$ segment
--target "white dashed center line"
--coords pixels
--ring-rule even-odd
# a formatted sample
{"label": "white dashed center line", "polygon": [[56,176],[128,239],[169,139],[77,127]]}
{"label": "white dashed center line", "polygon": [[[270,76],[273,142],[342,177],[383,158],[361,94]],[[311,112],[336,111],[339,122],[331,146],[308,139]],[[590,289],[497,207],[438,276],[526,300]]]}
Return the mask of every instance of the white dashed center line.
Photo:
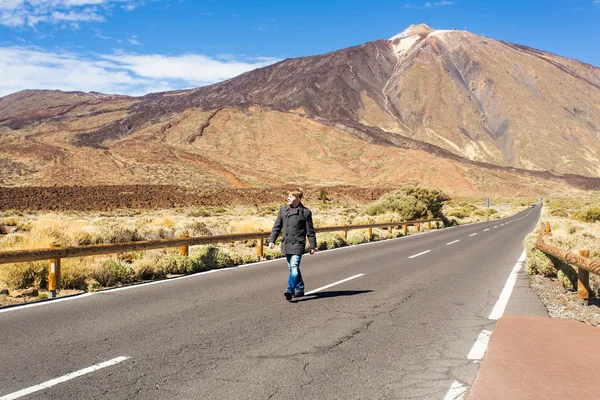
{"label": "white dashed center line", "polygon": [[427,253],[431,251],[432,250],[428,250],[411,256],[407,258],[410,258],[408,259],[414,258]]}
{"label": "white dashed center line", "polygon": [[305,293],[305,295],[309,295],[320,291],[331,287],[348,281],[362,276],[365,274],[357,274],[359,275],[352,276],[325,286],[321,287]]}
{"label": "white dashed center line", "polygon": [[487,231],[489,231],[489,227],[488,229],[485,229],[484,232]]}
{"label": "white dashed center line", "polygon": [[450,242],[445,245],[450,245],[458,242],[461,240],[456,240],[451,242]]}
{"label": "white dashed center line", "polygon": [[11,400],[19,398],[41,390],[43,390],[58,384],[72,379],[95,371],[119,363],[128,359],[130,357],[119,357],[106,361],[63,376],[45,382],[1,397],[0,400]]}
{"label": "white dashed center line", "polygon": [[469,237],[477,235],[477,233],[474,233],[468,236],[471,236]]}

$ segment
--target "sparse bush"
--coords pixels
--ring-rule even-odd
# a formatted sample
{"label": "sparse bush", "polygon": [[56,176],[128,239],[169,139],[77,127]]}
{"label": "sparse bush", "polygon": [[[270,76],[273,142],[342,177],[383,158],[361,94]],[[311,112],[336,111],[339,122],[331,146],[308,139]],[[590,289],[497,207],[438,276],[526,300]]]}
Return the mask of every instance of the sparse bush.
{"label": "sparse bush", "polygon": [[38,300],[43,300],[48,299],[48,295],[44,293],[43,294],[39,294],[38,296]]}
{"label": "sparse bush", "polygon": [[119,284],[125,284],[131,282],[133,274],[131,268],[125,265],[124,265],[113,259],[106,259],[102,260],[98,260],[91,269],[91,278],[98,282],[101,286],[106,287],[115,286]]}
{"label": "sparse bush", "polygon": [[324,204],[326,204],[329,199],[328,198],[328,194],[326,190],[322,188],[319,192],[319,197],[320,201]]}
{"label": "sparse bush", "polygon": [[142,257],[134,260],[130,267],[132,271],[134,280],[145,280],[162,279],[166,277],[166,271],[158,267],[161,255],[154,252],[149,252]]}
{"label": "sparse bush", "polygon": [[331,249],[341,247],[347,245],[346,241],[338,234],[330,232],[325,233],[317,235],[317,249],[322,250]]}
{"label": "sparse bush", "polygon": [[187,214],[188,217],[209,217],[210,215],[210,213],[204,209],[202,208],[197,208],[199,209],[189,211]]}
{"label": "sparse bush", "polygon": [[39,289],[47,287],[47,262],[41,261],[36,261],[34,262],[30,262],[11,264],[7,264],[3,266],[4,277],[5,281],[9,288],[14,289],[25,289],[34,286]]}
{"label": "sparse bush", "polygon": [[87,286],[86,281],[90,275],[90,271],[85,265],[88,260],[81,258],[71,259],[62,260],[61,269],[61,288],[66,289],[85,290]]}
{"label": "sparse bush", "polygon": [[181,234],[187,234],[192,237],[199,236],[210,236],[212,235],[211,231],[207,228],[206,224],[200,221],[196,220],[190,221],[185,221],[180,229]]}
{"label": "sparse bush", "polygon": [[116,223],[112,223],[112,224],[100,226],[98,232],[92,239],[93,244],[101,244],[131,242],[143,240],[145,239],[139,234],[138,229],[122,226]]}

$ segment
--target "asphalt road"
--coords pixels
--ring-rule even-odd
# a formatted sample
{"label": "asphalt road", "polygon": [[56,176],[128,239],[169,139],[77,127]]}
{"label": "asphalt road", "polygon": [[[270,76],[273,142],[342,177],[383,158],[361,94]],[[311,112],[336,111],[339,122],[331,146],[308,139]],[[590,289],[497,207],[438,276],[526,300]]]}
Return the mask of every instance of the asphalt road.
{"label": "asphalt road", "polygon": [[[537,225],[540,207],[528,209],[509,218],[317,253],[303,256],[302,269],[308,292],[354,276],[354,278],[289,303],[283,297],[288,271],[284,259],[104,292],[63,301],[50,301],[37,306],[0,310],[0,398],[55,399],[282,399],[299,398],[322,399],[368,399],[381,398],[444,399],[452,385],[469,386],[473,381],[480,361],[466,359],[482,331],[492,331],[496,321],[488,318],[523,250],[522,241]],[[521,274],[504,313],[546,315],[546,311]],[[111,360],[111,365],[97,365]]]}

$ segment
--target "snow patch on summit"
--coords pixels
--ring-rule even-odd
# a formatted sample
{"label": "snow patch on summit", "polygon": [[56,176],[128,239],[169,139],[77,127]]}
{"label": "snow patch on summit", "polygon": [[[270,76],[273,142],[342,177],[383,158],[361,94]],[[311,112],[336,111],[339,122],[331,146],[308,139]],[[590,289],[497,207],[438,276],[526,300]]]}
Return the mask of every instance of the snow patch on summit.
{"label": "snow patch on summit", "polygon": [[397,40],[393,42],[393,48],[396,54],[402,54],[412,47],[416,41],[417,42],[420,38],[420,36],[416,35],[417,36],[412,36]]}

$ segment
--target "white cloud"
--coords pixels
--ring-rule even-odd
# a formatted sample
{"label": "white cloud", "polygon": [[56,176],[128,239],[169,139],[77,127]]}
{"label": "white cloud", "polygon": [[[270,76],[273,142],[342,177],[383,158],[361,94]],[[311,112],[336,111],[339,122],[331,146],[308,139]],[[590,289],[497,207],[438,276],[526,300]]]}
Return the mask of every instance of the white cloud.
{"label": "white cloud", "polygon": [[105,17],[103,14],[109,14],[115,4],[123,4],[122,8],[128,10],[133,10],[143,0],[0,0],[0,25],[4,25],[10,27],[17,27],[26,26],[33,27],[41,22],[45,23],[58,24],[66,21],[75,23],[80,22],[105,22]]}
{"label": "white cloud", "polygon": [[142,44],[138,38],[137,35],[132,35],[128,40],[128,42],[134,45],[140,45]]}
{"label": "white cloud", "polygon": [[[436,2],[427,2],[422,5],[406,4],[405,3],[404,8],[411,9],[424,9],[438,7],[452,5],[456,2],[443,0],[442,1]],[[600,1],[600,0],[594,0],[596,1]]]}
{"label": "white cloud", "polygon": [[74,91],[94,91],[113,94],[141,95],[152,92],[198,87],[228,79],[250,70],[272,64],[279,59],[263,57],[254,59],[240,57],[236,60],[229,54],[227,61],[198,54],[189,54],[174,56],[156,54],[144,55],[126,53],[122,52],[110,55],[84,56],[68,52],[50,52],[34,48],[14,46],[15,47],[0,47],[0,97],[25,89],[54,89]]}

